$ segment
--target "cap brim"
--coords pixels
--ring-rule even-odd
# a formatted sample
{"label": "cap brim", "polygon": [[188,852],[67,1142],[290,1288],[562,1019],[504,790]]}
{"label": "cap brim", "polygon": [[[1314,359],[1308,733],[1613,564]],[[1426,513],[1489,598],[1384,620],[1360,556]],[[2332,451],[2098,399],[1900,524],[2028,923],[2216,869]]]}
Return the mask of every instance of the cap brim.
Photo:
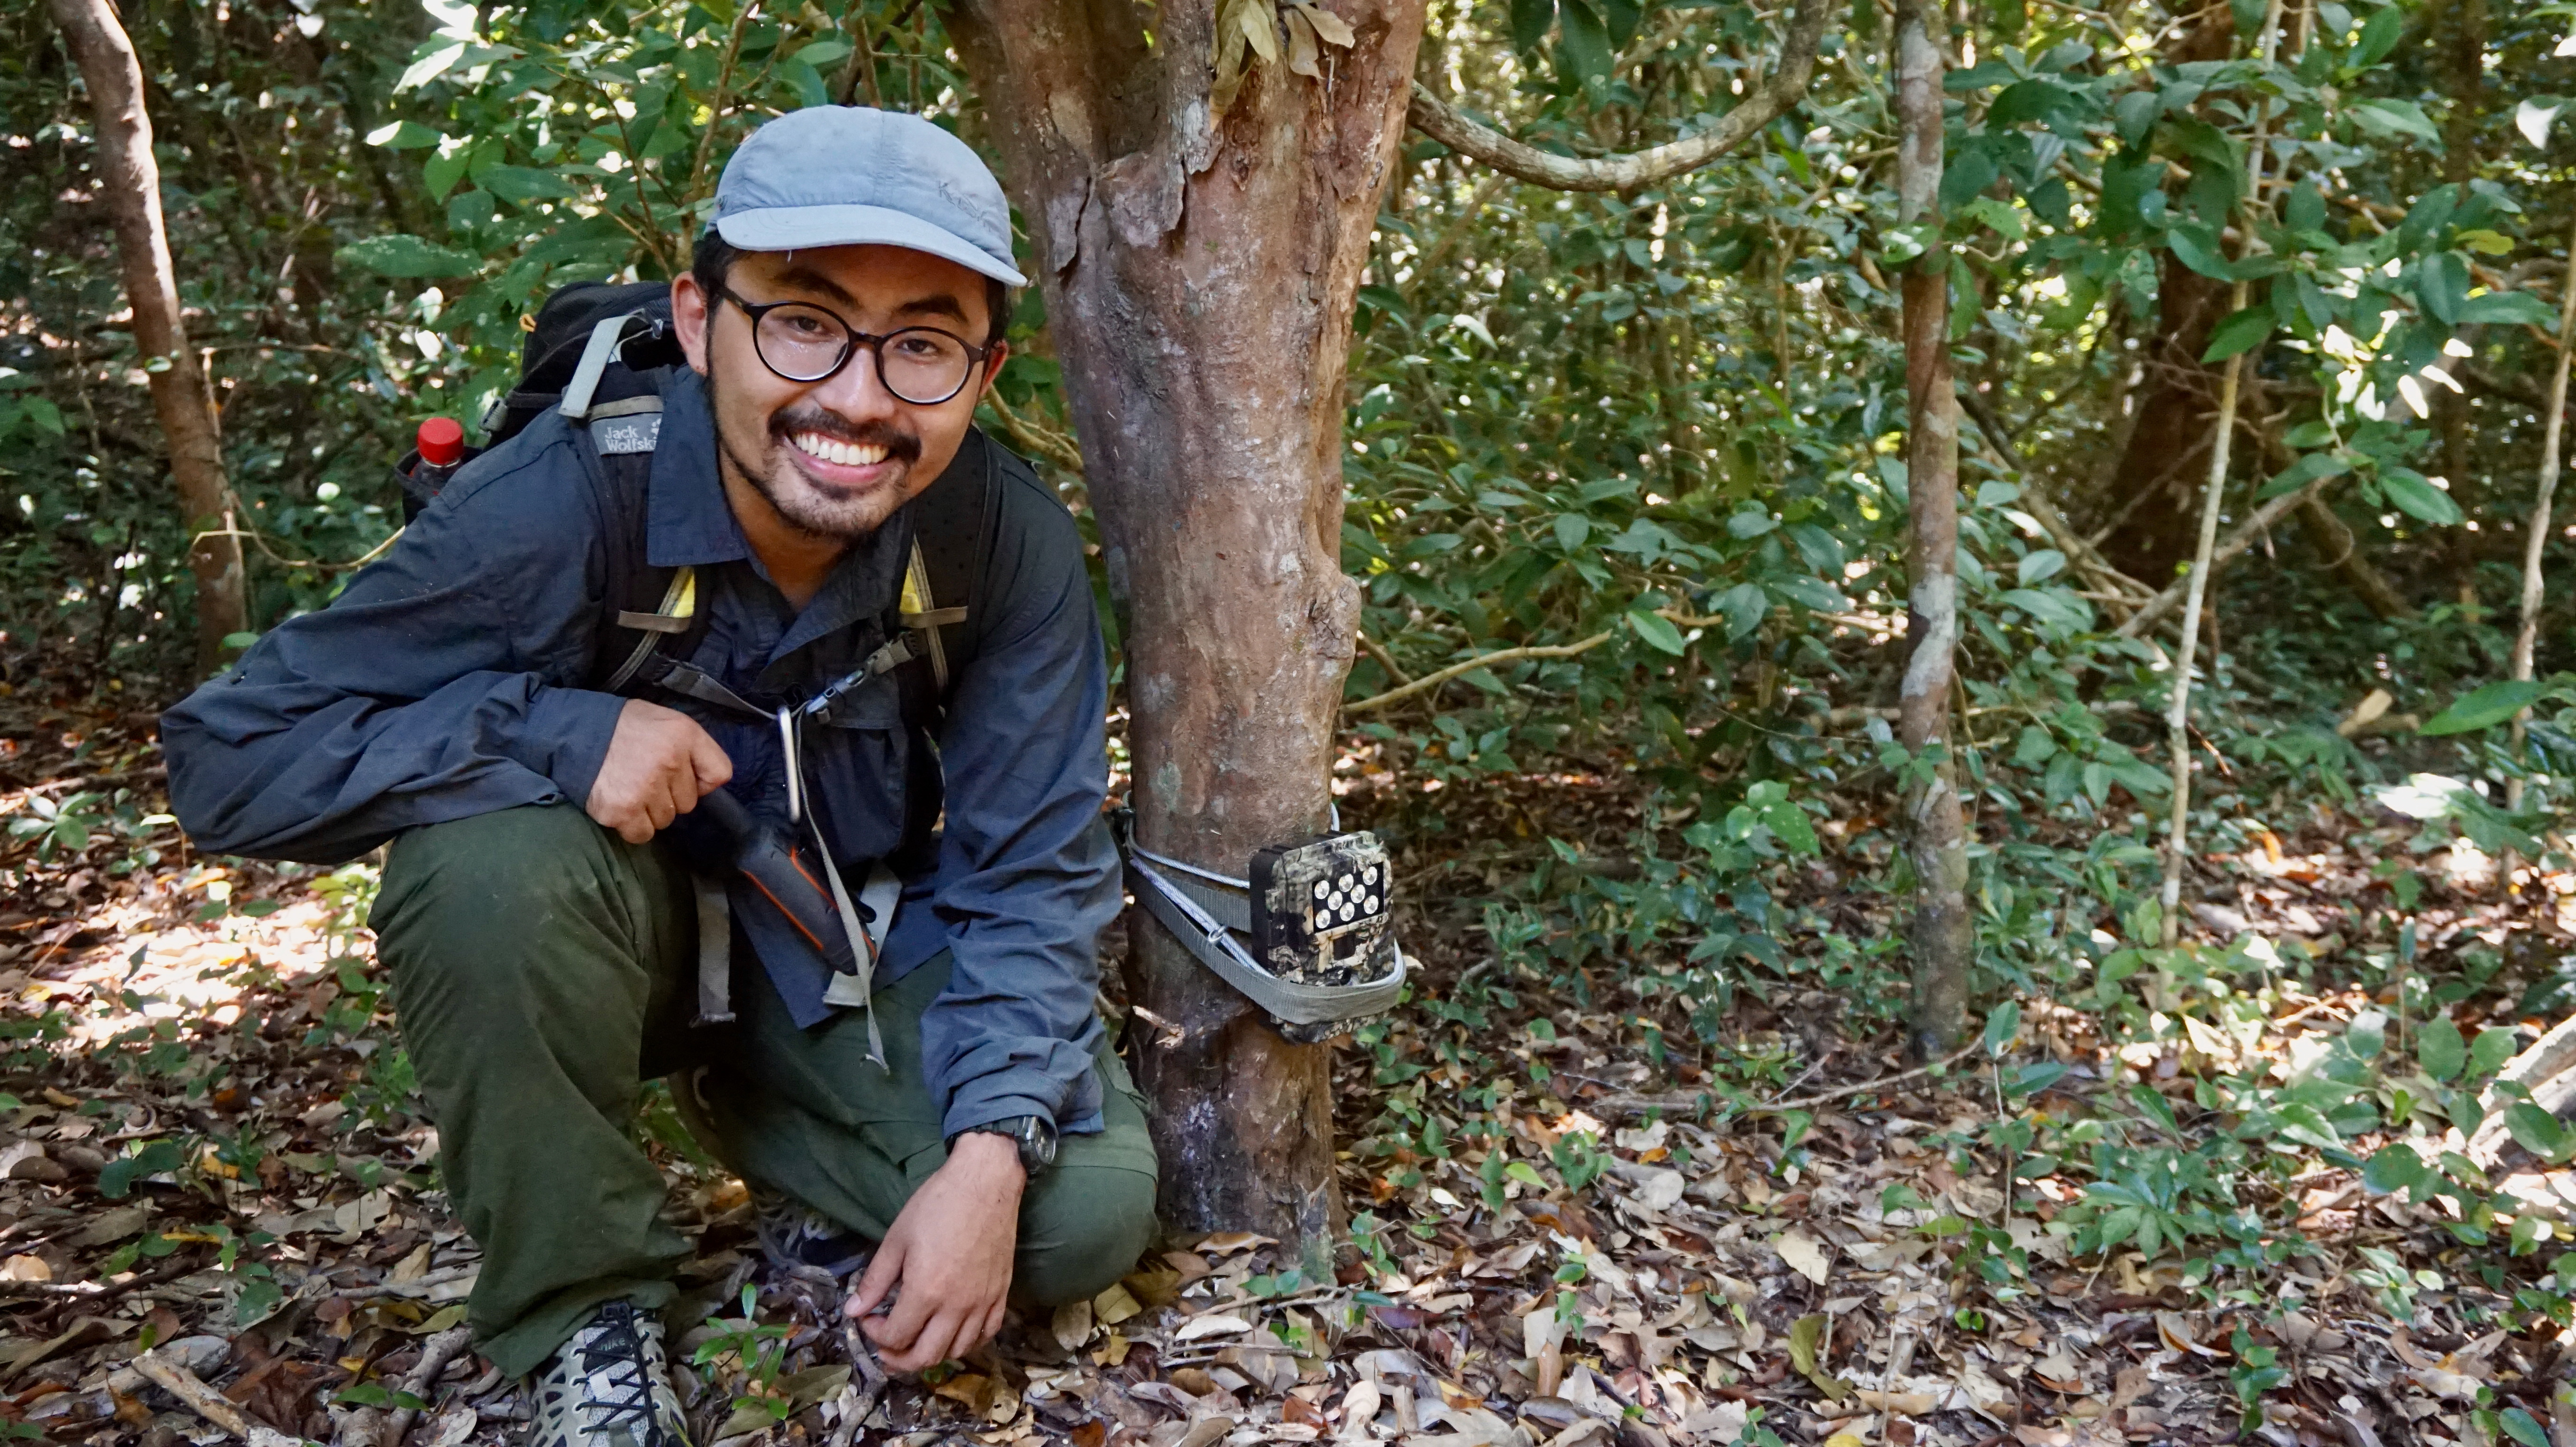
{"label": "cap brim", "polygon": [[1026,278],[1005,260],[999,260],[964,238],[904,212],[876,206],[847,204],[746,210],[717,220],[716,230],[729,244],[745,250],[780,251],[867,244],[899,246],[941,257],[1010,286],[1026,285]]}

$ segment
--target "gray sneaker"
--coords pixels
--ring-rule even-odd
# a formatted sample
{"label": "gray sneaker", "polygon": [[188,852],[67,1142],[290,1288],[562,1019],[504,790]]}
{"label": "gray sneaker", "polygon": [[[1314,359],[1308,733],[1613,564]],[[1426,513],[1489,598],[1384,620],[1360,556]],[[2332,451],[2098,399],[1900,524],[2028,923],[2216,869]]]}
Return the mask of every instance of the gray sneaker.
{"label": "gray sneaker", "polygon": [[864,1267],[873,1254],[874,1242],[792,1198],[756,1189],[753,1194],[756,1237],[769,1266],[792,1275],[800,1269],[818,1270],[836,1278],[846,1277]]}
{"label": "gray sneaker", "polygon": [[626,1300],[608,1301],[537,1371],[531,1390],[536,1412],[527,1447],[690,1447],[682,1406],[669,1381],[659,1318]]}

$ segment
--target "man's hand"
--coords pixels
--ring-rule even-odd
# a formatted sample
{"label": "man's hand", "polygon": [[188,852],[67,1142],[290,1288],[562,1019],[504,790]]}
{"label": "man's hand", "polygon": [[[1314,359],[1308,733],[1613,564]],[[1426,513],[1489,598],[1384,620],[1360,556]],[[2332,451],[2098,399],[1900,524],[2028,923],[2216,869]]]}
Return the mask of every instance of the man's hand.
{"label": "man's hand", "polygon": [[[1012,1274],[1018,1210],[1027,1179],[1012,1139],[991,1133],[969,1133],[958,1138],[947,1162],[913,1195],[891,1228],[843,1309],[875,1344],[886,1368],[914,1372],[970,1352],[993,1337],[1002,1323]],[[871,1316],[891,1293],[894,1304],[884,1316]]]}
{"label": "man's hand", "polygon": [[635,845],[648,843],[679,814],[691,812],[704,795],[728,782],[732,771],[729,757],[696,721],[677,711],[642,700],[625,702],[585,806],[590,817]]}

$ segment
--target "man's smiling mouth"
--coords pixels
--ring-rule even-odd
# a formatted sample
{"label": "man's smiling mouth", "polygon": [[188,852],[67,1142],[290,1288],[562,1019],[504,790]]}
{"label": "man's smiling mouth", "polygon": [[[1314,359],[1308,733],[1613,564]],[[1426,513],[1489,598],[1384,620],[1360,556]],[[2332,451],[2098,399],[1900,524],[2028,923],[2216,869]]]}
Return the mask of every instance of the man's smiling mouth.
{"label": "man's smiling mouth", "polygon": [[801,432],[790,435],[791,444],[805,454],[818,460],[842,466],[871,466],[885,461],[890,452],[884,445],[852,443],[838,440],[818,432]]}

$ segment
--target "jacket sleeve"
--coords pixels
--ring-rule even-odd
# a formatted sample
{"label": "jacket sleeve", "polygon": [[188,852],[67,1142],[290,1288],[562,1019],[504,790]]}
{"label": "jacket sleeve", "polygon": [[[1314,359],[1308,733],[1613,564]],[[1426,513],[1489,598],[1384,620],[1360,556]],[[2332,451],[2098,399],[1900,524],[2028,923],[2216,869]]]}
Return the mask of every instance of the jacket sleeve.
{"label": "jacket sleeve", "polygon": [[[1006,502],[992,567],[1013,582],[984,630],[984,645],[960,677],[941,744],[946,810],[934,907],[953,954],[949,985],[921,1021],[924,1070],[947,1135],[995,1120],[1039,1114],[1068,1131],[1097,1130],[1102,1088],[1091,1061],[1104,1036],[1096,1011],[1096,935],[1121,907],[1117,859],[1100,813],[1106,790],[1105,660],[1078,531],[1054,500],[1039,495]],[[1005,488],[1035,488],[1015,478]]]}
{"label": "jacket sleeve", "polygon": [[595,497],[569,436],[552,429],[477,460],[403,534],[385,558],[356,575],[329,608],[283,621],[231,668],[163,715],[162,728],[174,813],[202,850],[330,864],[357,856],[404,829],[522,805],[586,799],[623,700],[558,683],[583,678],[600,586]]}

